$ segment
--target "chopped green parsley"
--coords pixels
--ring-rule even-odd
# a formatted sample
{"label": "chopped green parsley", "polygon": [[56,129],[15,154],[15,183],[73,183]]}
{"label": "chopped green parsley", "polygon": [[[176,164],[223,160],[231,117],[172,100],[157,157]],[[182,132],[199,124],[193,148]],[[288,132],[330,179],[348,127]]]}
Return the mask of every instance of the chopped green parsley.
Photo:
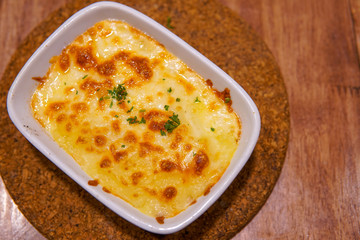
{"label": "chopped green parsley", "polygon": [[169,108],[169,105],[165,105],[164,108],[167,112]]}
{"label": "chopped green parsley", "polygon": [[215,128],[211,127],[211,131],[214,132],[215,130]]}
{"label": "chopped green parsley", "polygon": [[176,102],[180,102],[181,101],[180,98],[176,98]]}
{"label": "chopped green parsley", "polygon": [[230,98],[225,98],[225,103],[228,103],[230,100]]}
{"label": "chopped green parsley", "polygon": [[167,92],[171,93],[172,92],[172,88],[170,87],[167,91]]}
{"label": "chopped green parsley", "polygon": [[139,123],[139,122],[137,118],[137,116],[136,116],[132,118],[131,117],[126,120],[130,123],[128,124],[131,124]]}
{"label": "chopped green parsley", "polygon": [[160,130],[161,136],[166,136],[166,133],[162,130]]}
{"label": "chopped green parsley", "polygon": [[176,116],[174,112],[173,115],[174,116],[169,117],[170,119],[166,122],[164,126],[168,133],[172,133],[172,131],[180,125],[180,121],[177,114]]}
{"label": "chopped green parsley", "polygon": [[133,110],[134,107],[133,106],[126,112],[129,113]]}
{"label": "chopped green parsley", "polygon": [[89,76],[87,75],[86,75],[81,79],[84,79]]}
{"label": "chopped green parsley", "polygon": [[140,120],[139,124],[145,124],[146,123],[146,119],[145,121],[144,117],[142,117],[141,122]]}
{"label": "chopped green parsley", "polygon": [[108,90],[109,95],[110,93],[111,98],[115,99],[120,102],[126,99],[127,94],[128,94],[124,86],[122,85],[124,84],[118,84],[118,86],[113,88],[113,90]]}
{"label": "chopped green parsley", "polygon": [[196,103],[201,102],[198,98],[197,96],[194,102]]}

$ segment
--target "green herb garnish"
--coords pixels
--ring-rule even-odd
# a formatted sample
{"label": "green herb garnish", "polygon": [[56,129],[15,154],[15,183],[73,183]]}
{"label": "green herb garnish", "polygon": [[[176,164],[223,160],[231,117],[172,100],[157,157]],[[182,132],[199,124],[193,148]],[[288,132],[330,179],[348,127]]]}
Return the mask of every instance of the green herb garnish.
{"label": "green herb garnish", "polygon": [[124,84],[118,84],[118,86],[113,88],[113,90],[108,90],[109,95],[110,93],[111,98],[115,99],[120,102],[123,100],[125,100],[128,93],[127,92],[124,86],[122,85]]}
{"label": "green herb garnish", "polygon": [[164,108],[167,112],[169,108],[169,105],[165,105]]}
{"label": "green herb garnish", "polygon": [[167,92],[171,93],[172,92],[172,88],[170,87],[167,91]]}
{"label": "green herb garnish", "polygon": [[125,145],[121,145],[122,149],[123,148],[127,147]]}
{"label": "green herb garnish", "polygon": [[137,120],[137,116],[136,116],[132,118],[131,117],[126,120],[130,123],[128,124],[131,124],[139,123],[139,121]]}
{"label": "green herb garnish", "polygon": [[126,112],[129,113],[133,110],[134,107],[133,106]]}
{"label": "green herb garnish", "polygon": [[142,117],[141,122],[140,120],[139,124],[145,124],[146,123],[146,119],[145,121],[144,117]]}
{"label": "green herb garnish", "polygon": [[109,106],[111,109],[113,105],[113,102],[112,100]]}
{"label": "green herb garnish", "polygon": [[169,117],[170,119],[166,122],[164,126],[167,131],[167,132],[172,133],[172,131],[180,125],[180,121],[178,117],[178,115],[175,115],[173,112],[173,116]]}
{"label": "green herb garnish", "polygon": [[198,98],[197,96],[194,102],[196,103],[201,102]]}
{"label": "green herb garnish", "polygon": [[214,132],[216,130],[212,127],[211,126],[211,131]]}
{"label": "green herb garnish", "polygon": [[89,76],[87,75],[86,75],[81,79],[84,79]]}
{"label": "green herb garnish", "polygon": [[166,136],[166,133],[162,130],[160,130],[161,136]]}
{"label": "green herb garnish", "polygon": [[143,109],[140,109],[139,112],[145,112],[147,110]]}
{"label": "green herb garnish", "polygon": [[228,103],[230,100],[230,98],[225,98],[225,103]]}
{"label": "green herb garnish", "polygon": [[114,117],[118,118],[120,116],[116,115]]}
{"label": "green herb garnish", "polygon": [[76,90],[76,96],[78,94],[78,90]]}
{"label": "green herb garnish", "polygon": [[180,102],[181,101],[180,98],[176,98],[176,102]]}

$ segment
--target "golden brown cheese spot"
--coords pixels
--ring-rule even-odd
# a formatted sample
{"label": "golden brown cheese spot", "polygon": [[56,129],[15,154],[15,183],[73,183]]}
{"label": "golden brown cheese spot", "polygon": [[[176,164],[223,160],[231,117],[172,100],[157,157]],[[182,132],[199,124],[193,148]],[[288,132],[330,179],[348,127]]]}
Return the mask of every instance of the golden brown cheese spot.
{"label": "golden brown cheese spot", "polygon": [[113,60],[108,60],[110,61],[106,61],[98,65],[97,68],[98,73],[105,76],[109,76],[115,74],[116,70],[115,65]]}
{"label": "golden brown cheese spot", "polygon": [[136,172],[132,174],[131,177],[132,183],[133,185],[137,185],[142,177],[143,177],[143,173],[141,172]]}
{"label": "golden brown cheese spot", "polygon": [[71,109],[78,114],[81,113],[86,113],[89,109],[87,104],[83,102],[78,102],[80,103],[75,103],[71,105]]}
{"label": "golden brown cheese spot", "polygon": [[54,103],[50,103],[47,107],[45,113],[46,115],[53,116],[54,113],[59,112],[64,109],[65,109],[66,105],[65,102],[52,102]]}
{"label": "golden brown cheese spot", "polygon": [[76,141],[76,144],[85,144],[87,142],[85,138],[81,136],[79,136]]}
{"label": "golden brown cheese spot", "polygon": [[158,121],[152,121],[148,124],[148,128],[151,130],[157,132],[155,131],[165,130],[165,127],[166,121],[156,122]]}
{"label": "golden brown cheese spot", "polygon": [[69,69],[70,65],[70,58],[68,54],[63,51],[59,58],[59,63],[60,69],[64,72],[65,72]]}
{"label": "golden brown cheese spot", "polygon": [[164,224],[164,221],[165,217],[163,216],[159,216],[161,217],[157,217],[155,218],[158,223],[160,224]]}
{"label": "golden brown cheese spot", "polygon": [[137,86],[138,82],[135,78],[130,78],[130,79],[124,82],[125,87],[127,88],[131,88]]}
{"label": "golden brown cheese spot", "polygon": [[65,114],[62,114],[58,115],[58,117],[56,119],[57,122],[60,123],[64,121],[65,119],[66,121],[67,116]]}
{"label": "golden brown cheese spot", "polygon": [[45,77],[32,77],[32,79],[41,83],[44,83],[47,78]]}
{"label": "golden brown cheese spot", "polygon": [[153,196],[156,196],[157,194],[156,190],[145,187],[143,189],[148,193]]}
{"label": "golden brown cheese spot", "polygon": [[104,157],[101,161],[99,165],[101,169],[102,168],[109,168],[111,165],[111,161],[108,157]]}
{"label": "golden brown cheese spot", "polygon": [[80,68],[81,67],[84,70],[89,70],[97,65],[96,59],[94,57],[92,51],[92,47],[88,46],[89,47],[75,47],[75,45],[72,49],[73,52],[74,50],[76,57],[76,62]]}
{"label": "golden brown cheese spot", "polygon": [[204,151],[201,150],[197,152],[193,159],[194,167],[194,171],[196,175],[201,175],[202,171],[209,165],[209,159],[207,155]]}
{"label": "golden brown cheese spot", "polygon": [[101,147],[105,145],[107,141],[107,138],[105,136],[101,135],[98,135],[94,137],[94,142],[96,146]]}
{"label": "golden brown cheese spot", "polygon": [[170,148],[173,149],[177,149],[179,145],[179,144],[182,140],[182,136],[178,134],[176,134],[173,142],[171,143]]}
{"label": "golden brown cheese spot", "polygon": [[82,45],[84,43],[84,39],[83,35],[81,35],[77,37],[77,38],[73,41]]}
{"label": "golden brown cheese spot", "polygon": [[107,79],[102,82],[98,82],[93,80],[89,77],[88,76],[80,86],[80,89],[84,91],[88,94],[93,94],[97,93],[101,96],[105,96],[103,95],[107,94],[107,90],[108,90],[112,89],[113,85],[114,85],[112,80],[111,79]]}
{"label": "golden brown cheese spot", "polygon": [[154,134],[148,131],[146,131],[143,135],[143,140],[145,141],[149,141],[151,142],[155,140],[155,138]]}
{"label": "golden brown cheese spot", "polygon": [[79,116],[75,114],[72,114],[70,115],[70,119],[75,125],[79,125],[79,118],[78,120]]}
{"label": "golden brown cheese spot", "polygon": [[195,89],[195,87],[189,82],[185,80],[181,77],[177,77],[176,80],[184,87],[187,94],[191,94]]}
{"label": "golden brown cheese spot", "polygon": [[100,31],[104,28],[104,24],[101,22],[97,23],[96,22],[95,27]]}
{"label": "golden brown cheese spot", "polygon": [[116,120],[112,121],[111,125],[114,132],[119,133],[120,131],[120,124],[119,120]]}
{"label": "golden brown cheese spot", "polygon": [[67,132],[70,132],[72,128],[72,124],[70,122],[66,124],[65,128]]}
{"label": "golden brown cheese spot", "polygon": [[70,93],[75,92],[76,89],[73,87],[67,87],[64,89],[64,93],[67,95],[72,94]]}
{"label": "golden brown cheese spot", "polygon": [[169,115],[165,111],[155,110],[151,110],[147,112],[144,117],[146,121],[150,121],[154,119],[165,118],[167,119]]}
{"label": "golden brown cheese spot", "polygon": [[131,131],[128,131],[125,133],[124,140],[127,143],[136,143],[137,141],[137,137],[135,133]]}
{"label": "golden brown cheese spot", "polygon": [[97,32],[94,26],[90,28],[87,30],[87,32],[93,39],[95,37]]}
{"label": "golden brown cheese spot", "polygon": [[213,86],[213,84],[211,80],[209,79],[207,79],[206,82],[207,85],[212,88]]}
{"label": "golden brown cheese spot", "polygon": [[234,111],[233,110],[231,106],[232,105],[232,101],[230,93],[230,90],[227,88],[225,88],[222,92],[218,91],[219,90],[213,89],[213,90],[218,97],[220,98],[226,103],[228,112],[230,113]]}
{"label": "golden brown cheese spot", "polygon": [[192,145],[190,144],[185,144],[184,147],[185,151],[189,152],[192,148]]}
{"label": "golden brown cheese spot", "polygon": [[100,183],[99,182],[98,180],[89,180],[88,183],[88,185],[92,186],[96,186]]}
{"label": "golden brown cheese spot", "polygon": [[111,193],[112,192],[105,187],[103,187],[102,190],[107,193]]}
{"label": "golden brown cheese spot", "polygon": [[160,166],[161,170],[166,172],[170,172],[176,169],[177,169],[177,164],[171,161],[167,160],[164,160],[160,162]]}
{"label": "golden brown cheese spot", "polygon": [[211,189],[213,186],[214,185],[210,185],[205,189],[204,193],[204,197],[205,196],[209,194]]}
{"label": "golden brown cheese spot", "polygon": [[140,145],[139,155],[140,157],[144,157],[150,153],[154,152],[163,153],[164,151],[163,147],[151,144],[152,143],[146,142],[141,142]]}
{"label": "golden brown cheese spot", "polygon": [[118,53],[114,56],[114,60],[124,61],[128,59],[130,55],[130,53],[125,51],[122,51]]}
{"label": "golden brown cheese spot", "polygon": [[163,197],[164,195],[165,199],[170,200],[174,198],[177,194],[177,191],[175,187],[171,186],[168,187],[167,186],[163,192]]}
{"label": "golden brown cheese spot", "polygon": [[150,64],[148,59],[143,57],[133,56],[135,57],[131,57],[127,62],[127,64],[131,66],[135,71],[138,75],[147,80],[151,78],[153,74],[151,67],[149,66]]}
{"label": "golden brown cheese spot", "polygon": [[113,155],[115,162],[119,162],[125,158],[126,158],[128,154],[129,153],[125,150],[121,151],[118,151],[113,154]]}

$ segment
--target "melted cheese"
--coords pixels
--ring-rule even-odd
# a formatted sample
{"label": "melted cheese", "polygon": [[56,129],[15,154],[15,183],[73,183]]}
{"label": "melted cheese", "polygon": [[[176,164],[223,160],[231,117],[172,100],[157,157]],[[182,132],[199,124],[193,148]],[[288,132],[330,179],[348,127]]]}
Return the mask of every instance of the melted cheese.
{"label": "melted cheese", "polygon": [[[229,91],[220,92],[214,89],[210,80],[206,81],[169,52],[158,42],[124,22],[107,20],[98,23],[77,38],[62,51],[61,55],[51,58],[51,67],[32,97],[31,104],[34,116],[50,134],[55,141],[72,156],[86,173],[95,180],[89,181],[90,185],[101,185],[104,191],[116,195],[129,203],[142,212],[156,218],[160,223],[165,218],[173,217],[197,201],[199,197],[208,194],[211,188],[220,178],[228,166],[237,147],[241,126],[238,116],[231,110],[231,100]],[[113,98],[113,94],[119,86],[124,90],[121,99]],[[174,127],[170,129],[167,123],[173,123]],[[172,119],[179,120],[180,124],[176,124]]]}

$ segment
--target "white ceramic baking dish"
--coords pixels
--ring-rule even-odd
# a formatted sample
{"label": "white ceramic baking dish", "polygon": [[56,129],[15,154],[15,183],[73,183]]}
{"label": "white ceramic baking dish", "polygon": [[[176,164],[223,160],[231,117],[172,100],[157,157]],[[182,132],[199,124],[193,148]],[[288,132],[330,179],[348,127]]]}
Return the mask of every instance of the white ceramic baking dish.
{"label": "white ceramic baking dish", "polygon": [[[111,2],[100,2],[88,6],[75,14],[59,27],[37,50],[27,62],[17,76],[8,93],[7,104],[9,116],[18,129],[32,144],[65,173],[106,206],[128,221],[148,231],[161,234],[169,234],[181,230],[194,221],[210,207],[222,194],[238,174],[249,158],[256,144],[260,130],[260,117],[257,107],[247,93],[230,77],[226,73],[197,51],[170,31],[152,19],[133,9],[122,4]],[[121,199],[103,191],[100,186],[96,187],[87,185],[90,178],[70,156],[51,138],[34,118],[30,106],[30,100],[33,93],[39,83],[32,80],[32,77],[45,75],[50,65],[49,61],[52,56],[59,55],[64,47],[70,43],[79,35],[98,22],[107,19],[115,19],[122,20],[150,35],[164,45],[168,50],[181,59],[190,67],[206,79],[211,79],[215,88],[221,91],[226,87],[230,89],[233,102],[232,107],[241,119],[242,125],[241,138],[236,152],[228,168],[222,177],[206,196],[199,198],[197,202],[175,217],[166,219],[164,224],[160,224],[153,218],[145,215]]]}

